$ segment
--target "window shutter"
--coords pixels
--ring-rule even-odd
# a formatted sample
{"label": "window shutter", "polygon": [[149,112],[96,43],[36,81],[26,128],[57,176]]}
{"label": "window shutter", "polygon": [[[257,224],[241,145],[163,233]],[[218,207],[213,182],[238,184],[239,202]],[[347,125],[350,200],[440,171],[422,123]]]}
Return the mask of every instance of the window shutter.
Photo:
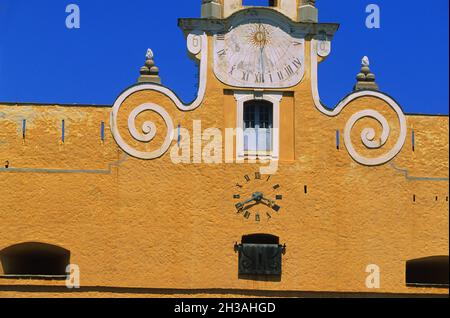
{"label": "window shutter", "polygon": [[282,271],[282,258],[283,248],[281,245],[267,244],[243,244],[238,247],[239,255],[239,275],[281,275]]}

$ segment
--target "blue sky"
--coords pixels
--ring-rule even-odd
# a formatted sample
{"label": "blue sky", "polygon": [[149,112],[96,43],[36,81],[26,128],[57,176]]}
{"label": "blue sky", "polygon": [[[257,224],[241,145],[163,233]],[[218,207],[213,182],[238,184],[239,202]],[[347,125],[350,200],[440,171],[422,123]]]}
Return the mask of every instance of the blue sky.
{"label": "blue sky", "polygon": [[[177,26],[177,18],[182,17],[199,17],[201,0],[156,1],[152,0],[69,0],[0,0],[0,101],[9,102],[71,103],[84,104],[111,104],[122,90],[135,83],[149,46],[155,53],[156,64],[160,67],[163,84],[171,88],[186,101],[191,100],[196,92],[196,70],[192,61],[187,57],[184,36]],[[448,0],[361,0],[341,1],[317,0],[321,22],[339,22],[341,26],[333,41],[333,53],[320,67],[319,84],[322,100],[330,107],[334,107],[338,101],[351,91],[363,56],[368,55],[381,90],[393,96],[408,113],[449,114],[449,35]],[[79,5],[81,12],[81,28],[77,30],[65,28],[66,6],[71,3]],[[365,27],[366,14],[365,7],[372,3],[379,5],[381,12],[381,29],[369,29]]]}

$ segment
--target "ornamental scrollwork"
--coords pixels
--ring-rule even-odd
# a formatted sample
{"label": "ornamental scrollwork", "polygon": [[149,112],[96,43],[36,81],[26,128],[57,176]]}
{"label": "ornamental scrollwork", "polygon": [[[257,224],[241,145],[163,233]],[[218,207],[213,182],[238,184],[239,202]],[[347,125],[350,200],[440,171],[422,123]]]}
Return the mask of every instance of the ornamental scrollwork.
{"label": "ornamental scrollwork", "polygon": [[207,76],[208,45],[206,33],[198,32],[191,32],[187,38],[187,47],[190,54],[200,61],[200,68],[199,89],[196,100],[189,104],[184,104],[174,92],[163,86],[153,83],[142,83],[134,86],[128,89],[119,96],[113,106],[111,116],[111,130],[115,140],[122,150],[134,157],[145,160],[150,160],[158,158],[165,154],[168,150],[174,138],[174,126],[173,121],[169,113],[162,106],[152,103],[146,103],[138,106],[132,110],[128,117],[128,133],[134,140],[143,143],[148,143],[154,140],[158,132],[157,128],[154,122],[150,121],[145,121],[140,128],[136,126],[137,117],[143,113],[150,111],[156,113],[162,118],[167,129],[167,133],[161,146],[157,149],[151,152],[139,151],[133,146],[126,142],[119,129],[118,122],[119,114],[125,101],[132,95],[138,92],[145,91],[153,91],[158,92],[168,97],[180,111],[190,111],[194,110],[200,106],[205,96]]}

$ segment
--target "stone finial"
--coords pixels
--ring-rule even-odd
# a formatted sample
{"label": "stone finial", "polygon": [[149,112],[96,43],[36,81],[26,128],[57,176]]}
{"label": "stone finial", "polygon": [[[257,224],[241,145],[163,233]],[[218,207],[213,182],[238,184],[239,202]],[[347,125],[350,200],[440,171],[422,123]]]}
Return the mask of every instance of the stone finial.
{"label": "stone finial", "polygon": [[366,56],[364,56],[362,60],[362,66],[366,66],[368,67],[370,66],[370,62],[368,57]]}
{"label": "stone finial", "polygon": [[370,61],[368,57],[364,56],[361,63],[361,69],[360,73],[358,73],[356,78],[357,82],[354,88],[354,91],[359,90],[368,90],[366,89],[375,90],[379,90],[379,88],[375,81],[376,79],[375,75],[371,72],[370,67]]}
{"label": "stone finial", "polygon": [[154,55],[152,50],[148,48],[146,55],[146,60],[145,64],[140,70],[140,74],[141,74],[138,80],[139,83],[154,83],[161,84],[161,80],[159,76],[159,68],[155,66],[154,59]]}

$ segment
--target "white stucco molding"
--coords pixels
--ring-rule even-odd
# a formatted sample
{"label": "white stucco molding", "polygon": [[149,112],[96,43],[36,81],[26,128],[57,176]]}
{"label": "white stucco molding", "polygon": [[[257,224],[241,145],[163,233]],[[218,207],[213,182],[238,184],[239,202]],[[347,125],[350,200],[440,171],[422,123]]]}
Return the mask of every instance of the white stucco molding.
{"label": "white stucco molding", "polygon": [[244,146],[244,138],[243,134],[244,130],[244,103],[251,100],[265,100],[271,102],[273,105],[273,128],[272,132],[273,142],[273,148],[270,156],[255,156],[264,159],[271,159],[275,160],[279,159],[279,151],[280,137],[279,133],[280,127],[280,104],[283,96],[282,92],[249,91],[248,91],[235,91],[234,96],[237,103],[237,112],[236,125],[237,129],[236,134],[236,152],[238,159],[256,159],[254,156],[250,157],[245,155]]}
{"label": "white stucco molding", "polygon": [[208,48],[208,40],[207,35],[203,32],[192,31],[187,37],[187,47],[190,54],[200,59],[200,70],[199,87],[197,95],[194,101],[189,104],[184,104],[173,91],[161,85],[152,83],[145,83],[136,85],[126,90],[118,97],[113,106],[111,116],[111,130],[114,138],[120,148],[130,155],[140,159],[149,160],[158,158],[165,154],[169,148],[174,136],[174,128],[172,120],[168,112],[162,107],[158,105],[149,103],[137,106],[130,114],[128,120],[128,129],[131,136],[136,140],[140,142],[149,142],[153,140],[157,133],[155,124],[151,122],[145,122],[142,128],[143,134],[139,133],[135,126],[135,122],[138,115],[146,111],[152,111],[158,113],[163,119],[167,127],[167,134],[163,144],[159,149],[151,152],[142,152],[127,144],[121,134],[118,127],[118,120],[119,112],[123,104],[128,97],[138,92],[145,91],[155,91],[163,94],[173,101],[177,108],[182,111],[191,111],[197,109],[202,103],[204,99],[206,90],[207,78]]}
{"label": "white stucco molding", "polygon": [[339,115],[345,107],[358,98],[367,97],[372,97],[380,99],[387,103],[396,114],[399,123],[400,131],[397,141],[393,147],[386,153],[380,157],[368,158],[361,155],[356,151],[351,139],[351,132],[356,122],[364,118],[371,118],[377,121],[382,127],[382,134],[379,140],[375,140],[375,130],[372,128],[365,128],[361,135],[362,144],[369,149],[379,149],[383,147],[392,133],[388,121],[380,113],[370,109],[360,111],[353,115],[347,123],[344,132],[344,142],[350,156],[357,162],[363,165],[370,166],[376,166],[385,164],[389,162],[399,154],[405,143],[407,135],[407,128],[406,117],[401,108],[392,98],[385,94],[377,91],[358,91],[351,94],[341,101],[333,111],[329,109],[321,103],[318,88],[318,55],[323,56],[323,51],[319,54],[318,49],[320,41],[313,39],[311,42],[311,85],[313,98],[315,106],[321,113],[331,117],[335,117]]}

